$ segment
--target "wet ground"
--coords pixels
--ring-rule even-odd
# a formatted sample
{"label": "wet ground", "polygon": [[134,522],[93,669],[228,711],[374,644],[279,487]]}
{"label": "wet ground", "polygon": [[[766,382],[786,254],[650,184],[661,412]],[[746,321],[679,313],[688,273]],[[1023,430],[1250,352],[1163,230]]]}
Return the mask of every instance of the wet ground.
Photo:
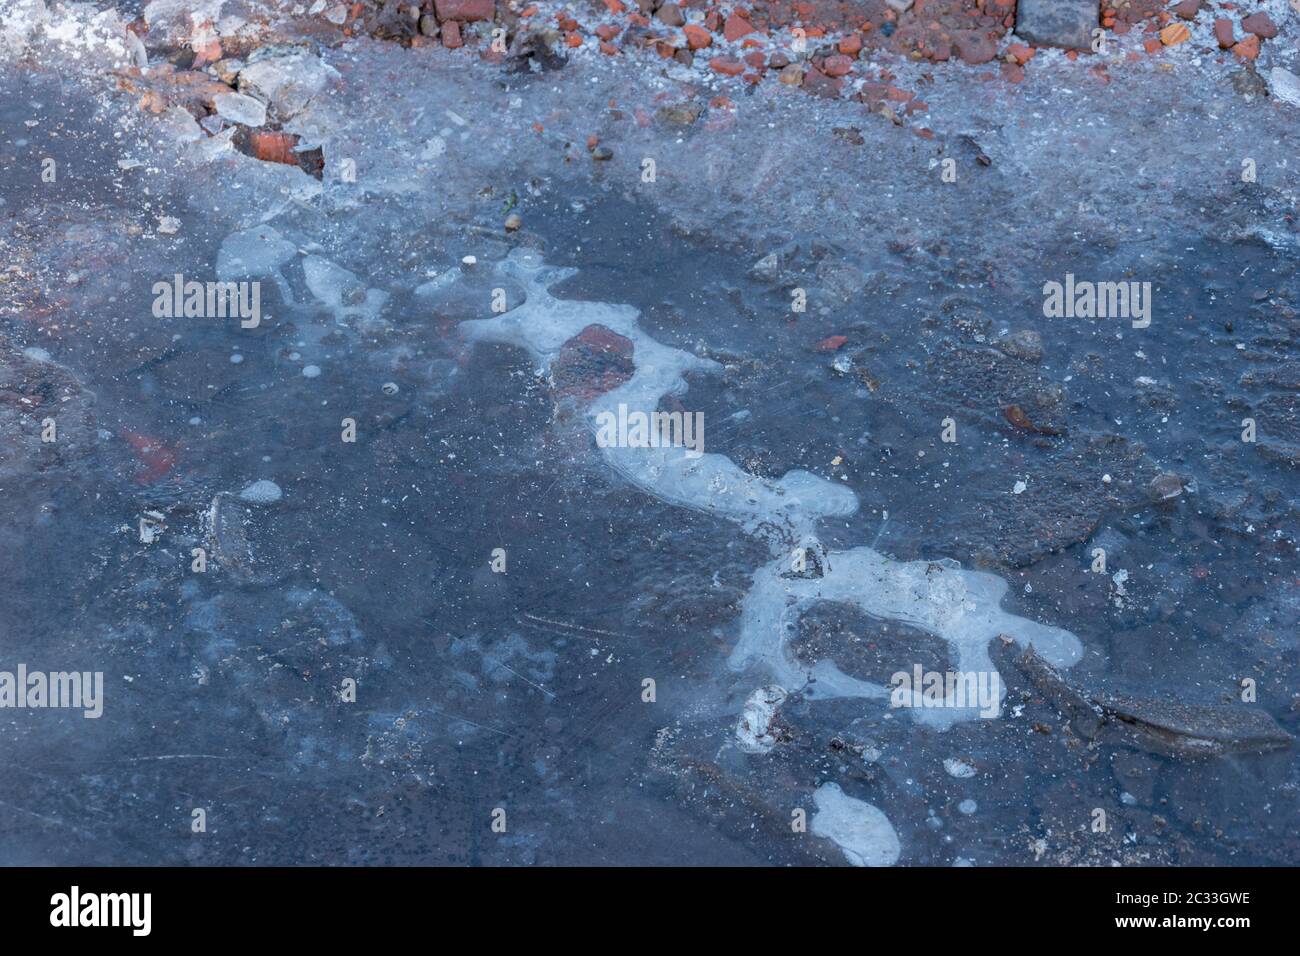
{"label": "wet ground", "polygon": [[[736,732],[747,698],[774,679],[764,666],[730,667],[762,568],[805,539],[640,484],[597,447],[585,410],[644,363],[616,334],[560,346],[552,363],[516,345],[474,341],[465,325],[491,317],[495,289],[517,311],[526,291],[496,266],[523,251],[575,272],[549,288],[556,299],[631,307],[648,339],[719,366],[689,373],[661,407],[703,413],[705,450],[768,482],[800,469],[856,495],[857,510],[815,523],[820,561],[869,547],[903,568],[951,561],[1007,582],[1002,611],[1078,637],[1068,679],[1098,694],[1262,710],[1290,735],[1300,731],[1296,318],[1294,108],[1239,97],[1228,74],[1200,73],[1178,106],[1202,133],[1225,108],[1242,112],[1264,185],[1235,182],[1239,145],[1203,139],[1228,171],[1179,164],[1194,135],[1133,144],[1124,103],[1063,98],[1061,72],[1005,101],[959,105],[967,77],[939,79],[940,150],[875,116],[861,117],[862,147],[834,134],[861,104],[806,105],[765,88],[685,129],[600,112],[704,97],[684,83],[579,60],[540,76],[363,39],[321,52],[340,80],[284,125],[324,151],[323,177],[222,149],[182,113],[146,111],[108,75],[114,54],[91,44],[87,63],[57,43],[0,69],[0,280],[1,667],[104,672],[104,716],[35,707],[0,711],[9,772],[0,781],[3,863],[844,864],[844,841],[791,825],[799,810],[829,820],[828,785],[884,812],[904,865],[1296,863],[1300,778],[1294,745],[1199,757],[1084,733],[990,641],[1007,697],[999,715],[940,729],[884,702],[789,685],[761,749]],[[812,601],[787,644],[807,677],[821,660],[878,685],[897,671],[956,669],[951,649],[919,612],[884,617],[842,601]],[[178,274],[206,282],[246,236],[260,252],[262,321],[155,315],[155,285]],[[1152,319],[1044,317],[1042,285],[1066,277],[1152,283]],[[1106,191],[1091,188],[1113,148],[1168,160]],[[1042,103],[1063,127],[1114,124],[1114,138],[1076,139],[1074,161],[1057,163]],[[977,183],[957,192],[928,161],[946,150]],[[643,155],[658,157],[663,188],[636,179]],[[584,139],[598,130],[615,157],[593,161]],[[1141,91],[1169,92],[1155,72],[1128,77]],[[261,480],[280,490],[267,501],[242,492]],[[338,175],[337,159],[356,159],[357,181]]]}

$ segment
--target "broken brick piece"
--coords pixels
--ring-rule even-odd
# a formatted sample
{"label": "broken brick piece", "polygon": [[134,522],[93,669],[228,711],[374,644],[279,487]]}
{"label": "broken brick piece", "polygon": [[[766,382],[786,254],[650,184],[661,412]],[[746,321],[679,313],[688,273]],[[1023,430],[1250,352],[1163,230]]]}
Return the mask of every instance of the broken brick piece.
{"label": "broken brick piece", "polygon": [[734,41],[756,31],[750,21],[738,14],[733,13],[725,20],[724,35],[727,40]]}
{"label": "broken brick piece", "polygon": [[1180,44],[1190,39],[1190,30],[1184,23],[1171,23],[1159,31],[1159,36],[1162,43],[1166,46],[1172,46]]}
{"label": "broken brick piece", "polygon": [[299,142],[296,135],[278,131],[249,131],[248,140],[250,153],[259,160],[298,166],[298,159],[292,148]]}
{"label": "broken brick piece", "polygon": [[1260,11],[1243,18],[1241,22],[1242,29],[1246,32],[1267,39],[1277,37],[1278,29],[1267,13]]}
{"label": "broken brick piece", "polygon": [[494,0],[434,0],[435,10],[440,21],[459,21],[466,22],[486,20],[493,20],[495,16],[495,5]]}
{"label": "broken brick piece", "polygon": [[1236,43],[1233,22],[1228,18],[1218,18],[1214,21],[1213,30],[1216,38],[1221,49],[1231,49]]}
{"label": "broken brick piece", "polygon": [[1006,51],[1007,56],[1015,63],[1022,65],[1028,62],[1036,53],[1036,49],[1024,44],[1011,44]]}
{"label": "broken brick piece", "polygon": [[1252,34],[1246,37],[1232,47],[1232,52],[1238,56],[1244,59],[1253,61],[1258,56],[1261,41],[1258,35]]}
{"label": "broken brick piece", "polygon": [[822,72],[831,77],[841,77],[847,75],[852,69],[853,61],[847,55],[838,54],[826,58],[821,65]]}
{"label": "broken brick piece", "polygon": [[694,24],[688,24],[683,29],[688,45],[691,50],[697,50],[708,47],[712,44],[712,37],[708,31]]}

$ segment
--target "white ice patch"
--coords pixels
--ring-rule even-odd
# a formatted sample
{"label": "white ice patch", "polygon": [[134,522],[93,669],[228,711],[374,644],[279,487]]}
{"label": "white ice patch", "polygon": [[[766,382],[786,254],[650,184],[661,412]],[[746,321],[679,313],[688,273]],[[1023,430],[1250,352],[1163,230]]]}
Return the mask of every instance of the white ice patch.
{"label": "white ice patch", "polygon": [[901,849],[897,834],[883,812],[871,804],[846,795],[836,783],[826,783],[814,793],[816,811],[811,822],[811,833],[835,842],[852,865],[877,867],[895,865],[900,855]]}
{"label": "white ice patch", "polygon": [[218,93],[212,99],[219,115],[228,120],[251,127],[257,127],[265,124],[267,116],[265,104],[249,95],[231,92],[232,93]]}
{"label": "white ice patch", "polygon": [[283,494],[281,489],[275,482],[265,479],[260,479],[246,486],[240,493],[240,498],[245,501],[258,504],[270,504],[280,501]]}
{"label": "white ice patch", "polygon": [[[785,578],[790,556],[783,554],[754,574],[754,584],[742,602],[741,635],[729,661],[734,670],[761,663],[783,687],[800,688],[809,700],[855,697],[888,701],[891,693],[885,686],[847,675],[832,661],[825,658],[809,663],[797,659],[788,647],[802,613],[820,601],[851,604],[873,618],[902,621],[939,637],[948,644],[954,672],[997,673],[987,649],[991,641],[1003,633],[1058,666],[1072,665],[1081,656],[1081,646],[1074,634],[1004,612],[999,605],[1008,588],[1006,581],[992,574],[963,570],[952,560],[897,562],[870,548],[862,546],[842,553],[831,552],[822,578]],[[907,708],[914,718],[941,730],[959,721],[979,718],[981,707]],[[999,699],[1006,693],[998,679]]]}
{"label": "white ice patch", "polygon": [[[1008,584],[994,574],[966,571],[951,560],[898,562],[866,546],[825,554],[822,578],[786,578],[793,543],[815,540],[815,528],[823,518],[851,516],[858,508],[857,495],[843,486],[799,469],[773,481],[749,474],[725,456],[710,452],[696,458],[683,447],[636,448],[600,447],[606,462],[629,482],[661,500],[735,521],[748,533],[766,537],[775,559],[757,570],[741,608],[740,636],[729,663],[734,670],[759,666],[790,692],[801,690],[808,699],[859,698],[889,701],[889,691],[883,686],[845,674],[828,658],[808,664],[797,659],[787,646],[802,613],[818,601],[847,603],[878,619],[902,621],[945,640],[954,659],[953,671],[997,673],[987,651],[990,642],[1002,633],[1058,666],[1070,666],[1081,657],[1081,644],[1072,633],[1004,612],[1000,605]],[[632,341],[635,374],[621,386],[595,398],[586,411],[593,434],[601,411],[616,414],[620,402],[632,408],[655,409],[663,397],[685,393],[687,372],[718,372],[718,363],[661,344],[644,333],[637,324],[638,310],[630,306],[553,298],[548,287],[575,274],[575,269],[548,267],[535,252],[517,249],[496,268],[526,291],[524,304],[498,316],[461,323],[468,338],[526,347],[545,373],[566,343],[590,325],[600,325]],[[980,708],[910,708],[914,717],[939,728],[980,716]]]}
{"label": "white ice patch", "polygon": [[337,323],[346,324],[347,319],[356,318],[368,319],[378,316],[389,296],[381,290],[366,287],[355,274],[320,256],[310,255],[303,260],[304,277],[309,290],[319,303],[332,312]]}
{"label": "white ice patch", "polygon": [[[519,307],[495,317],[461,323],[470,339],[524,346],[535,356],[543,373],[559,355],[563,344],[591,325],[600,325],[632,341],[635,372],[625,384],[594,399],[586,412],[594,434],[597,416],[606,411],[617,418],[619,403],[631,408],[655,410],[663,397],[686,392],[685,372],[721,372],[720,364],[662,344],[647,336],[637,325],[638,310],[627,305],[554,299],[548,287],[576,273],[573,269],[547,267],[535,253],[517,249],[497,268],[525,288],[526,300]],[[736,521],[750,533],[759,534],[774,529],[785,532],[780,537],[794,540],[809,534],[820,518],[849,516],[858,508],[854,493],[802,470],[792,471],[774,481],[748,474],[727,457],[711,452],[698,457],[686,447],[656,447],[609,447],[600,449],[608,464],[631,483],[662,500]]]}
{"label": "white ice patch", "polygon": [[269,225],[260,225],[228,235],[223,241],[217,259],[217,276],[221,281],[268,278],[275,282],[285,302],[291,305],[294,300],[290,287],[279,269],[297,255],[297,247]]}
{"label": "white ice patch", "polygon": [[1300,107],[1300,78],[1281,67],[1274,67],[1269,74],[1269,86],[1274,97],[1293,106]]}

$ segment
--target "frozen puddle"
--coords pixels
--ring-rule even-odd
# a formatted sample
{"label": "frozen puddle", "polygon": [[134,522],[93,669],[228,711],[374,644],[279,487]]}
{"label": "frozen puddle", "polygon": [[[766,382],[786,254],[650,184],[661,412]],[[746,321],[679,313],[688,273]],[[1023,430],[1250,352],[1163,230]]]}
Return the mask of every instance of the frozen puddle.
{"label": "frozen puddle", "polygon": [[[663,501],[725,517],[768,542],[774,560],[758,569],[743,603],[739,639],[729,661],[732,670],[765,670],[785,692],[801,691],[811,699],[852,698],[890,701],[887,687],[844,674],[832,660],[821,659],[808,666],[796,659],[788,646],[801,614],[818,601],[852,604],[874,618],[906,622],[946,641],[956,670],[997,674],[988,654],[989,641],[1003,634],[1061,667],[1077,662],[1082,646],[1073,633],[1007,613],[999,606],[1008,584],[996,575],[963,570],[952,560],[898,562],[866,546],[842,552],[825,552],[815,538],[820,519],[852,515],[860,505],[854,492],[801,469],[772,480],[748,474],[728,457],[679,447],[600,447],[606,462],[629,482]],[[565,343],[595,324],[629,339],[633,346],[633,374],[625,383],[593,399],[585,412],[594,435],[604,412],[617,418],[620,407],[652,413],[664,397],[686,392],[685,373],[721,371],[719,364],[654,341],[637,326],[638,310],[628,305],[556,299],[549,287],[577,273],[573,268],[548,267],[535,252],[516,250],[496,267],[500,275],[517,283],[527,295],[522,305],[494,317],[464,322],[461,326],[471,340],[526,347],[543,373],[549,371]],[[899,856],[897,837],[880,810],[847,797],[829,783],[817,792],[822,831],[836,841],[854,863],[891,863]],[[911,690],[915,718],[941,728],[979,716],[979,707],[920,707],[920,688]],[[742,733],[738,742],[749,753],[765,753],[771,746],[765,727],[777,703],[760,694],[763,713],[748,714],[751,740]],[[810,554],[820,576],[792,576]],[[1004,691],[998,679],[995,717]]]}

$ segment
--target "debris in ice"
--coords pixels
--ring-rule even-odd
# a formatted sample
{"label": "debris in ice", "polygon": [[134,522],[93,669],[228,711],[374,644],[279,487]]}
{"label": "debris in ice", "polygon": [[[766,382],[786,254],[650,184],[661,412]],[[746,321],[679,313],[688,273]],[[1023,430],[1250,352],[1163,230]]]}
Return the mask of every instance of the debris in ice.
{"label": "debris in ice", "polygon": [[958,758],[946,758],[943,762],[943,766],[948,774],[955,778],[962,779],[973,777],[977,770],[970,764]]}
{"label": "debris in ice", "polygon": [[1023,481],[1016,481],[1011,492],[1016,495],[1021,494],[1027,490],[1027,484]]}
{"label": "debris in ice", "polygon": [[1200,705],[1153,699],[1141,699],[1100,693],[1093,698],[1109,725],[1127,732],[1131,740],[1160,753],[1184,757],[1217,756],[1231,752],[1255,752],[1289,747],[1295,740],[1266,711],[1254,706]]}
{"label": "debris in ice", "polygon": [[275,482],[265,479],[261,479],[250,484],[240,492],[240,498],[245,501],[260,504],[268,504],[278,502],[282,497],[282,490]]}
{"label": "debris in ice", "polygon": [[321,370],[319,366],[313,364],[305,366],[302,370],[302,375],[306,378],[313,379],[320,376]]}
{"label": "debris in ice", "polygon": [[1232,752],[1263,751],[1290,746],[1295,739],[1266,712],[1257,706],[1201,705],[1154,699],[1142,699],[1076,687],[1067,681],[1029,647],[1013,661],[1045,696],[1069,721],[1075,732],[1086,739],[1096,738],[1103,729],[1117,731],[1124,741],[1163,754],[1184,757],[1216,756]]}
{"label": "debris in ice", "polygon": [[816,809],[811,822],[811,833],[830,840],[839,846],[847,859],[853,866],[891,866],[897,862],[901,851],[897,834],[884,813],[871,804],[846,795],[836,783],[826,783],[814,793]]}
{"label": "debris in ice", "polygon": [[212,98],[218,114],[228,120],[251,127],[263,126],[267,119],[266,106],[260,101],[243,93],[218,93]]}
{"label": "debris in ice", "polygon": [[755,690],[747,700],[736,729],[737,744],[743,752],[758,754],[769,753],[778,741],[772,732],[771,725],[780,707],[788,697],[787,692],[783,688],[773,685]]}
{"label": "debris in ice", "polygon": [[244,520],[246,515],[227,493],[221,493],[215,496],[204,518],[210,553],[218,566],[240,578],[247,579],[254,573],[255,563],[252,546]]}
{"label": "debris in ice", "polygon": [[163,514],[155,510],[149,510],[144,512],[139,521],[139,541],[144,544],[150,544],[157,540],[165,529],[165,520]]}
{"label": "debris in ice", "polygon": [[975,813],[978,807],[977,802],[973,799],[964,799],[959,803],[958,808],[959,812],[966,815],[970,815]]}
{"label": "debris in ice", "polygon": [[159,220],[158,231],[165,235],[172,235],[180,231],[181,224],[180,220],[175,217],[169,216],[162,216]]}

